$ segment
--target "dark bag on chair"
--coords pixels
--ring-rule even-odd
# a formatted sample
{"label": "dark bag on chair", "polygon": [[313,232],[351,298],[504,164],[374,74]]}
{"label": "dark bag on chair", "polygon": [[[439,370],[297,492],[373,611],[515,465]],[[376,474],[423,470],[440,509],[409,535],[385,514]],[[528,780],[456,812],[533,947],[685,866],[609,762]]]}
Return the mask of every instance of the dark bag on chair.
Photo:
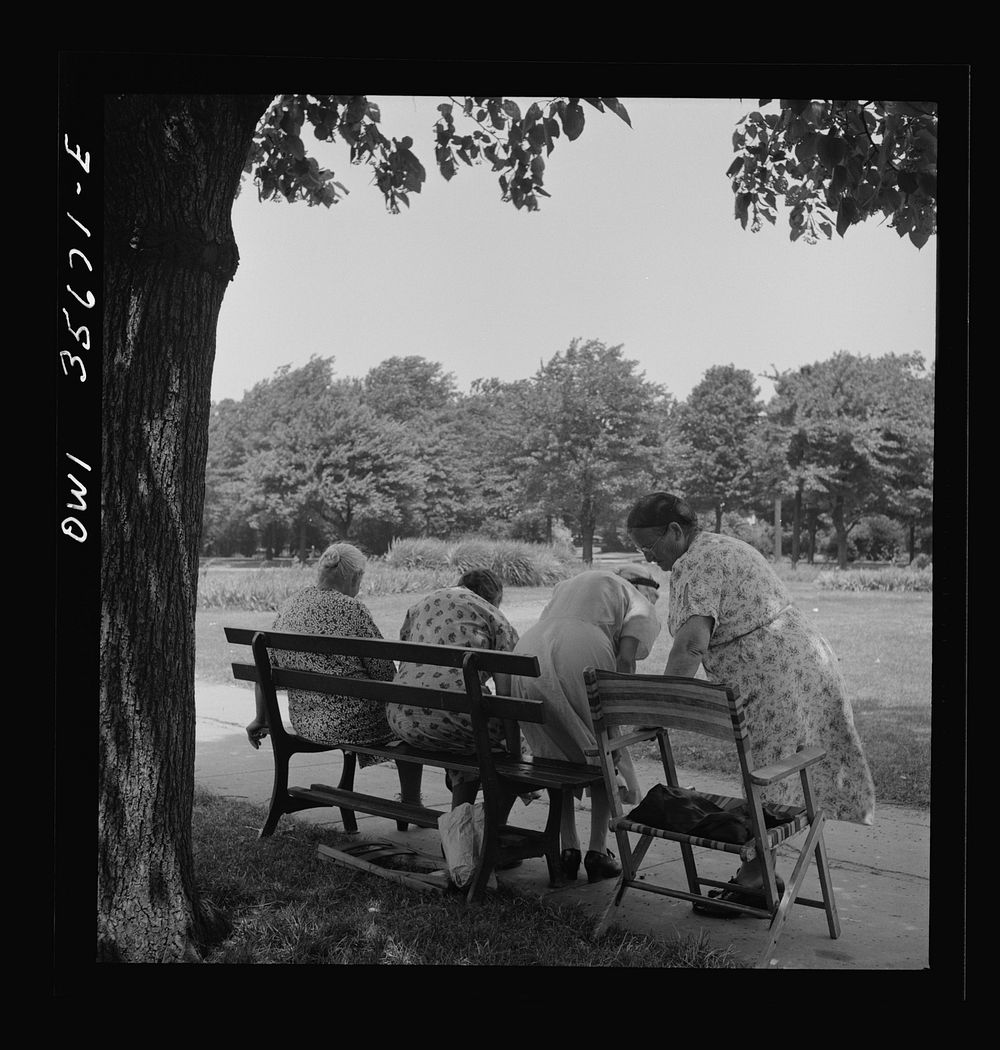
{"label": "dark bag on chair", "polygon": [[[754,837],[746,802],[726,810],[696,791],[656,784],[625,819],[657,828],[717,841],[741,845]],[[777,816],[766,803],[762,808],[766,827],[774,827],[789,819],[787,815]]]}
{"label": "dark bag on chair", "polygon": [[687,834],[708,816],[725,812],[720,807],[695,791],[657,784],[648,792],[640,803],[627,815],[627,819],[653,827]]}

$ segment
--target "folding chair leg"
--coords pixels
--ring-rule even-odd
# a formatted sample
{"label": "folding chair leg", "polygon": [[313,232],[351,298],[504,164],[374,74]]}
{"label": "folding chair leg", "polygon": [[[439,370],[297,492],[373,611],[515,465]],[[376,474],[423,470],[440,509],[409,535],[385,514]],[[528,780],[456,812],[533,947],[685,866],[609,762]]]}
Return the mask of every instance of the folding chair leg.
{"label": "folding chair leg", "polygon": [[767,968],[794,901],[798,895],[814,850],[818,842],[822,842],[821,834],[823,821],[821,816],[812,826],[803,845],[789,881],[769,926],[767,943],[754,964],[758,968]]}
{"label": "folding chair leg", "polygon": [[689,891],[693,894],[700,894],[700,884],[694,858],[693,849],[689,843],[680,843],[681,850],[684,866],[688,881]]}
{"label": "folding chair leg", "polygon": [[627,884],[628,877],[627,870],[623,867],[622,874],[619,878],[614,895],[599,917],[593,933],[594,938],[600,937],[617,916],[612,914],[621,904]]}
{"label": "folding chair leg", "polygon": [[[833,891],[832,880],[825,847],[824,837],[821,833],[818,837],[815,849],[815,861],[819,878],[830,935],[832,939],[837,939],[840,934],[840,923]],[[823,823],[822,815],[818,822]]]}

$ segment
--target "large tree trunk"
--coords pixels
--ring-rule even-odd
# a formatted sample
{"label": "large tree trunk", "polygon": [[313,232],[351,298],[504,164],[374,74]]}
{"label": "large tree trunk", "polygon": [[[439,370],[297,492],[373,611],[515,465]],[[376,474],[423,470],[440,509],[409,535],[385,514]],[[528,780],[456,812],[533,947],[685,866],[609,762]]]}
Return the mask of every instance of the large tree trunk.
{"label": "large tree trunk", "polygon": [[723,506],[721,502],[716,502],[714,506],[715,516],[715,533],[717,534],[721,533],[723,512]]}
{"label": "large tree trunk", "polygon": [[593,564],[593,539],[596,527],[596,515],[593,504],[593,500],[589,497],[585,497],[582,503],[580,519],[582,542],[582,562],[589,566]]}
{"label": "large tree trunk", "polygon": [[781,563],[782,549],[782,500],[780,494],[774,497],[774,533],[773,542],[774,558],[775,564]]}
{"label": "large tree trunk", "polygon": [[195,732],[194,683],[195,602],[204,490],[211,380],[219,308],[238,259],[231,223],[231,208],[256,123],[273,96],[107,96],[105,108],[105,303],[102,390],[103,399],[98,909],[98,958],[111,961],[192,961],[221,924],[198,900],[193,880],[191,833]]}
{"label": "large tree trunk", "polygon": [[834,502],[831,516],[837,540],[838,562],[838,567],[843,570],[847,568],[848,561],[847,556],[848,550],[847,546],[848,532],[845,522],[844,496],[838,493]]}
{"label": "large tree trunk", "polygon": [[818,527],[818,510],[814,507],[809,507],[807,511],[807,526],[809,541],[809,547],[808,562],[811,566],[815,561],[816,534]]}
{"label": "large tree trunk", "polygon": [[800,558],[800,541],[802,521],[802,503],[803,487],[801,481],[795,493],[793,508],[792,536],[791,553],[791,562],[793,567],[797,566],[797,563]]}

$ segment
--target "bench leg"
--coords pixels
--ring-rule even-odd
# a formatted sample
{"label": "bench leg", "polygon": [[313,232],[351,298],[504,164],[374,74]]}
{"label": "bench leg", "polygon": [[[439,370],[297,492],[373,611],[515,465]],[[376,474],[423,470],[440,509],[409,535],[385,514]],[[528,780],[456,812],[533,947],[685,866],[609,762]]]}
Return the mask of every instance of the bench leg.
{"label": "bench leg", "polygon": [[545,855],[548,871],[550,888],[559,888],[567,883],[562,869],[560,828],[562,811],[564,803],[564,790],[555,788],[548,788],[547,792],[549,800],[549,812],[547,822],[544,830],[545,842]]}
{"label": "bench leg", "polygon": [[[342,775],[339,782],[338,787],[345,790],[353,790],[357,758],[355,752],[343,751],[343,762]],[[353,810],[339,808],[345,832],[354,833],[358,831],[357,821]]]}
{"label": "bench leg", "polygon": [[272,747],[274,764],[274,777],[269,811],[264,824],[259,833],[258,838],[268,837],[272,834],[281,816],[286,812],[289,755],[283,746],[281,747],[273,734],[271,734]]}

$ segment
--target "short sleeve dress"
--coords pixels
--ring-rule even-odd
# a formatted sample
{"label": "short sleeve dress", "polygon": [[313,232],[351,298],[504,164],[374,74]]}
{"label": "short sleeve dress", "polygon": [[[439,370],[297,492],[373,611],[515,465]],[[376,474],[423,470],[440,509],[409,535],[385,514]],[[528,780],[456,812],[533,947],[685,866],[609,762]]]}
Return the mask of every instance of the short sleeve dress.
{"label": "short sleeve dress", "polygon": [[[519,639],[517,633],[500,610],[474,592],[462,587],[449,587],[432,592],[408,609],[400,633],[400,641],[511,651]],[[386,708],[389,726],[398,738],[415,746],[466,754],[476,749],[470,717],[462,712],[438,711],[407,704],[390,704]],[[401,662],[396,679],[397,683],[465,692],[465,687],[461,669]],[[501,747],[505,740],[502,722],[494,719],[488,723],[491,742]],[[474,774],[450,771],[453,784],[476,778]],[[483,691],[489,692],[486,682],[490,676],[482,674]]]}
{"label": "short sleeve dress", "polygon": [[662,627],[652,604],[620,576],[608,571],[590,570],[557,584],[537,623],[522,636],[514,652],[537,656],[541,673],[539,678],[513,677],[512,695],[544,701],[545,719],[544,725],[523,724],[522,731],[533,755],[595,765],[598,760],[585,753],[596,745],[583,671],[590,666],[614,671],[620,638],[627,635],[638,639],[636,660],[647,657]]}
{"label": "short sleeve dress", "polygon": [[[817,801],[827,817],[867,825],[873,824],[875,796],[873,781],[853,719],[853,713],[837,658],[826,639],[793,603],[790,594],[767,560],[747,543],[721,534],[699,533],[672,566],[667,627],[673,636],[691,616],[709,616],[714,622],[710,642],[702,662],[710,681],[737,687],[745,705],[754,764],[762,766],[794,753],[799,746],[819,745],[827,750],[827,757],[811,770]],[[800,781],[797,776],[765,790],[766,800],[775,804],[802,805]]]}
{"label": "short sleeve dress", "polygon": [[[365,746],[380,747],[394,739],[386,717],[385,705],[372,700],[289,689],[288,694],[289,717],[296,734],[318,743],[354,743]],[[381,633],[363,602],[334,590],[309,585],[288,598],[280,608],[273,624],[273,630],[312,634],[333,634],[365,638],[382,638]],[[299,653],[293,654],[275,650],[270,653],[273,666],[294,666],[299,669],[390,682],[396,676],[393,661],[324,654]],[[382,761],[371,756],[358,755],[358,764],[364,766]]]}

